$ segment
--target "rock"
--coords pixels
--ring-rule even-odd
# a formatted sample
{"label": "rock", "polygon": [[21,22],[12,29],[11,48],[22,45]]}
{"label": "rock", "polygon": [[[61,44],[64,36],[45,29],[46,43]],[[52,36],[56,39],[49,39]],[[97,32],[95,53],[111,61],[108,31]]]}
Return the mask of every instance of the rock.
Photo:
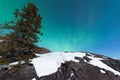
{"label": "rock", "polygon": [[[0,70],[0,80],[33,80],[31,79],[40,80],[120,80],[120,75],[117,75],[112,72],[102,68],[95,66],[91,64],[90,63],[91,59],[92,61],[93,56],[97,57],[98,58],[103,58],[99,60],[101,60],[101,61],[113,69],[119,71],[120,73],[120,60],[113,59],[102,55],[92,54],[87,53],[85,56],[81,57],[75,56],[75,60],[79,60],[77,62],[73,61],[66,61],[66,62],[61,64],[61,65],[56,72],[49,75],[38,77],[38,75],[36,73],[34,66],[31,64],[24,64],[20,66],[18,64],[18,66],[11,69],[8,69]],[[46,50],[48,52],[47,50],[43,48],[43,54]],[[67,54],[66,52],[65,54]]]}
{"label": "rock", "polygon": [[[94,66],[84,61],[84,59],[77,57],[74,58],[80,61],[79,62],[69,61],[66,62],[61,64],[62,65],[58,68],[57,72],[54,73],[50,75],[45,76],[38,78],[41,80],[120,80],[120,76],[116,75],[113,73],[107,70],[100,68],[96,66]],[[118,62],[116,61],[112,61],[115,62],[116,62],[116,64],[114,62],[113,66],[115,65],[117,65]],[[83,57],[86,59],[91,60],[86,57]],[[116,68],[120,70],[120,67],[118,67]],[[101,55],[100,57],[102,57]],[[109,61],[108,62],[109,64]],[[112,65],[112,62],[111,63]]]}
{"label": "rock", "polygon": [[35,70],[33,66],[33,65],[28,64],[24,64],[19,67],[21,68],[13,68],[7,71],[5,71],[1,74],[0,79],[1,80],[30,80],[35,77],[37,77]]}
{"label": "rock", "polygon": [[86,56],[85,56],[82,58],[88,62],[91,60],[91,59]]}
{"label": "rock", "polygon": [[40,77],[40,80],[120,80],[120,76],[117,76],[112,73],[112,72],[104,70],[106,73],[101,73],[100,70],[103,70],[95,66],[93,66],[84,62],[77,63],[72,61],[68,61],[70,62],[67,62],[61,65],[61,66],[56,73],[52,74],[48,76]]}
{"label": "rock", "polygon": [[107,58],[107,60],[102,60],[102,62],[106,64],[112,68],[120,72],[120,60],[116,60],[111,58]]}

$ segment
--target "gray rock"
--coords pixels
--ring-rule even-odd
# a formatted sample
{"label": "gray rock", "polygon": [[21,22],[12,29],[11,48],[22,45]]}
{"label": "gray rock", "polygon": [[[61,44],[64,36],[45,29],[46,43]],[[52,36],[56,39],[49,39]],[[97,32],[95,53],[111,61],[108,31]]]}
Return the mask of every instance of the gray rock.
{"label": "gray rock", "polygon": [[[24,64],[22,65],[18,68],[13,68],[9,70],[6,70],[2,72],[0,70],[0,80],[33,80],[31,79],[36,78],[36,80],[120,80],[120,76],[116,75],[113,73],[109,71],[98,67],[93,65],[89,64],[90,59],[91,60],[88,56],[92,56],[88,54],[89,55],[84,56],[83,58],[77,57],[74,58],[77,60],[79,60],[79,62],[69,61],[66,62],[61,64],[61,65],[55,73],[51,74],[46,76],[38,77],[36,73],[33,65],[31,64]],[[98,55],[94,54],[94,56],[102,58],[105,58],[102,62],[114,69],[118,71],[120,71],[120,60],[116,60],[111,58],[100,55]],[[105,72],[106,73],[102,73],[101,70]],[[89,62],[85,62],[85,60],[87,61]]]}
{"label": "gray rock", "polygon": [[[40,77],[40,80],[120,80],[120,76],[116,75],[115,75],[111,72],[104,69],[102,69],[96,66],[94,66],[83,61],[78,62],[80,63],[72,61],[68,61],[68,62],[63,63],[56,73],[51,74],[51,75]],[[99,70],[102,70],[106,72],[104,73],[103,73]],[[78,59],[82,60],[83,59],[77,58]]]}
{"label": "gray rock", "polygon": [[37,77],[35,70],[33,66],[33,65],[28,64],[24,64],[19,68],[13,68],[9,70],[4,72],[4,73],[1,74],[0,80],[30,80],[35,77]]}

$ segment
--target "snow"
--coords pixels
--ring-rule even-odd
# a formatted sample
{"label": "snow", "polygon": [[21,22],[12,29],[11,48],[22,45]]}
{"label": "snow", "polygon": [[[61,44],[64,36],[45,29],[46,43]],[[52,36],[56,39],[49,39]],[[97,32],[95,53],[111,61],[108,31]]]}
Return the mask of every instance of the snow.
{"label": "snow", "polygon": [[34,77],[32,80],[36,80]]}
{"label": "snow", "polygon": [[4,68],[10,68],[8,69],[12,68],[8,65],[0,65],[0,70]]}
{"label": "snow", "polygon": [[107,73],[103,70],[100,70],[101,73]]}
{"label": "snow", "polygon": [[67,80],[71,80],[72,76],[74,76],[74,74],[72,70],[70,78]]}
{"label": "snow", "polygon": [[91,59],[90,64],[94,65],[95,66],[99,66],[97,67],[103,68],[112,72],[116,75],[120,75],[120,72],[117,71],[108,66],[101,61],[102,60],[104,59],[100,58],[91,57],[92,61]]}
{"label": "snow", "polygon": [[13,66],[19,64],[19,63],[22,64],[26,62],[24,61],[17,61],[15,62],[9,63],[9,66]]}
{"label": "snow", "polygon": [[3,42],[5,40],[0,40],[0,42]]}
{"label": "snow", "polygon": [[[33,58],[31,63],[34,65],[36,72],[39,77],[49,75],[56,72],[58,68],[59,66],[60,68],[61,63],[64,63],[65,61],[69,61],[71,60],[77,62],[79,62],[79,60],[76,60],[73,58],[77,57],[75,56],[83,58],[85,55],[86,57],[86,53],[78,52],[73,53],[67,52],[69,53],[59,52],[50,52],[52,53],[42,54],[35,54],[39,57]],[[116,75],[120,75],[120,72],[117,71],[108,66],[101,61],[102,60],[104,59],[95,57],[93,55],[91,56],[87,56],[87,57],[91,59],[89,63],[87,63],[95,66],[98,66],[99,68],[103,68],[112,72]],[[103,74],[104,72],[100,70]],[[35,80],[34,78],[33,80]]]}
{"label": "snow", "polygon": [[75,75],[74,74],[72,71],[71,76],[71,77]]}
{"label": "snow", "polygon": [[53,73],[57,71],[58,67],[60,67],[61,63],[65,63],[63,62],[72,60],[78,62],[79,62],[79,60],[75,60],[74,57],[76,56],[80,56],[81,57],[85,56],[85,53],[80,53],[82,54],[78,53],[71,53],[57,52],[52,52],[54,53],[42,54],[38,54],[36,55],[41,57],[34,58],[31,63],[33,63],[34,66],[36,70],[37,74],[37,75],[42,76],[48,75]]}

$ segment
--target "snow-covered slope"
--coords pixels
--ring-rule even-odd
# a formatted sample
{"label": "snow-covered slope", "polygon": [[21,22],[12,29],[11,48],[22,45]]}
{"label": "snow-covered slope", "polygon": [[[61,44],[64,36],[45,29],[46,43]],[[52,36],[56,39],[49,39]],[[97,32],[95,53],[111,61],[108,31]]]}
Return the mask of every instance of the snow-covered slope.
{"label": "snow-covered slope", "polygon": [[[120,75],[120,72],[118,71],[117,71],[109,66],[103,63],[101,60],[103,60],[106,58],[95,57],[93,54],[80,52],[73,52],[75,53],[67,52],[68,53],[62,52],[50,52],[52,53],[44,54],[35,54],[39,57],[34,58],[31,63],[33,64],[37,73],[37,74],[39,77],[49,75],[56,72],[58,68],[59,66],[60,68],[61,63],[64,63],[65,61],[69,61],[71,60],[77,62],[79,62],[79,60],[76,60],[75,57],[79,57],[83,59],[84,59],[85,55],[86,56],[91,60],[89,61],[84,60],[84,62],[85,62],[92,65],[97,66],[100,68],[111,71],[112,72],[116,75]],[[105,71],[101,70],[100,69],[101,73],[105,73]],[[86,55],[90,54],[89,55],[89,56]]]}

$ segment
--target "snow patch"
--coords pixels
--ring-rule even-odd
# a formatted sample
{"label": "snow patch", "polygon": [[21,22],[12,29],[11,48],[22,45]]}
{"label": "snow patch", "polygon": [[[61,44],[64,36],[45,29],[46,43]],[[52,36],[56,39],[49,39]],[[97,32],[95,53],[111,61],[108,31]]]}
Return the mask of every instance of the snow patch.
{"label": "snow patch", "polygon": [[26,62],[24,61],[18,61],[10,63],[9,62],[9,66],[12,66],[20,64],[24,64]]}
{"label": "snow patch", "polygon": [[[80,57],[82,58],[87,55],[85,54],[87,53],[78,52],[74,53],[66,52],[68,53],[60,52],[51,52],[53,53],[43,54],[37,54],[38,57],[34,58],[31,63],[34,65],[36,72],[39,77],[49,75],[56,72],[58,70],[58,66],[59,68],[62,62],[63,64],[65,61],[69,61],[71,60],[77,62],[79,62],[79,60],[75,60],[74,58],[76,57]],[[87,62],[89,64],[96,66],[99,66],[97,67],[102,68],[108,70],[112,72],[116,75],[120,75],[120,72],[117,71],[108,66],[101,61],[101,60],[105,60],[104,59],[96,57],[93,55],[90,56],[86,56],[92,60],[89,61],[89,63]],[[101,72],[103,72],[102,70]]]}
{"label": "snow patch", "polygon": [[67,80],[71,80],[72,76],[74,76],[74,72],[72,70],[70,78]]}
{"label": "snow patch", "polygon": [[100,70],[101,73],[107,73],[103,70]]}
{"label": "snow patch", "polygon": [[32,80],[36,80],[34,77]]}
{"label": "snow patch", "polygon": [[0,43],[4,41],[5,40],[0,40]]}
{"label": "snow patch", "polygon": [[85,53],[79,53],[81,52],[77,53],[71,53],[57,52],[52,52],[54,53],[42,54],[38,54],[36,55],[41,57],[34,58],[31,63],[33,63],[34,66],[36,70],[37,74],[37,75],[41,77],[42,76],[48,75],[56,72],[58,68],[59,66],[60,68],[61,63],[64,63],[66,61],[70,61],[71,60],[77,62],[79,62],[79,60],[75,60],[74,57],[78,56],[81,57],[85,56]]}
{"label": "snow patch", "polygon": [[117,71],[105,64],[100,60],[104,60],[101,58],[91,57],[92,61],[91,59],[90,64],[95,65],[93,66],[98,66],[99,68],[103,68],[112,72],[116,75],[120,75],[120,72]]}

